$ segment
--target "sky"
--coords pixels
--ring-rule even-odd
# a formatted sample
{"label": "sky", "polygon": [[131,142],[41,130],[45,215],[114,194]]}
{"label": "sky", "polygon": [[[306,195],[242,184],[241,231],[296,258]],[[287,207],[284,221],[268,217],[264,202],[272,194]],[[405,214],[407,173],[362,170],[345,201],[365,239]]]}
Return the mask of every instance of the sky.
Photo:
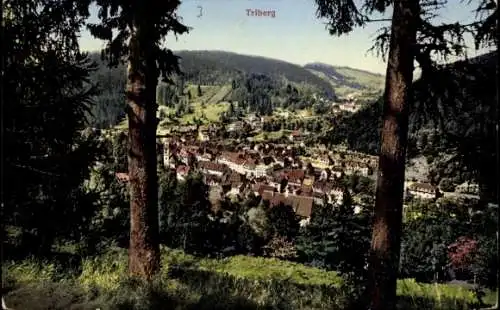
{"label": "sky", "polygon": [[[278,59],[301,65],[313,62],[320,62],[333,65],[352,67],[383,74],[386,70],[386,63],[374,54],[368,52],[378,28],[390,24],[386,22],[376,22],[355,30],[349,34],[339,37],[330,36],[325,27],[325,21],[316,18],[315,0],[184,0],[179,8],[178,13],[182,18],[183,23],[191,28],[190,32],[176,38],[169,38],[167,44],[171,50],[221,50],[250,55],[255,55]],[[439,13],[444,21],[465,21],[474,19],[473,7],[465,4],[458,0],[450,0],[450,5]],[[88,31],[83,31],[80,41],[83,50],[93,51],[102,49],[103,42],[92,38]],[[265,16],[250,16],[249,9],[250,10],[275,11],[275,17]],[[97,9],[92,6],[90,22],[96,22]]]}

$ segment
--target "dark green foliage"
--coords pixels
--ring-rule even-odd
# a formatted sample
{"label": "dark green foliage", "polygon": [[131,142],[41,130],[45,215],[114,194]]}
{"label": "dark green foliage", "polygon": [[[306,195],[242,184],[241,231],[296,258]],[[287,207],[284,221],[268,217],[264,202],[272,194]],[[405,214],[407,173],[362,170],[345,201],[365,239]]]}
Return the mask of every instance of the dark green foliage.
{"label": "dark green foliage", "polygon": [[297,216],[291,207],[283,205],[279,205],[267,209],[267,215],[270,225],[270,234],[284,237],[291,241],[294,240],[298,233],[299,229],[299,222]]}
{"label": "dark green foliage", "polygon": [[[441,213],[431,211],[422,217],[415,220],[410,220],[404,224],[404,233],[402,242],[401,259],[401,277],[413,277],[418,281],[429,282],[435,279],[445,280],[449,279],[447,272],[448,259],[447,252],[447,247],[463,234],[463,227],[459,221],[450,218]],[[459,230],[461,225],[462,231]]]}
{"label": "dark green foliage", "polygon": [[382,107],[383,101],[381,97],[379,100],[357,112],[350,115],[342,115],[336,122],[332,130],[325,133],[323,137],[320,139],[328,144],[335,144],[346,143],[350,149],[370,154],[378,154],[380,135],[382,123]]}
{"label": "dark green foliage", "polygon": [[451,180],[446,178],[444,179],[442,179],[439,185],[439,186],[442,191],[449,192],[454,192],[455,190],[455,186]]}
{"label": "dark green foliage", "polygon": [[371,225],[370,215],[364,213],[354,214],[354,210],[349,192],[345,190],[343,204],[335,207],[328,205],[314,208],[309,224],[302,229],[296,243],[299,258],[301,262],[330,270],[336,270],[344,277],[346,286],[342,289],[350,294],[352,303],[362,302],[361,296],[366,284],[367,276],[365,269],[369,252]]}
{"label": "dark green foliage", "polygon": [[115,160],[112,167],[115,172],[128,172],[128,135],[124,132],[120,132],[113,136],[112,145],[112,158]]}
{"label": "dark green foliage", "polygon": [[[498,164],[495,156],[496,124],[495,114],[497,98],[496,99],[495,69],[497,62],[497,52],[478,57],[468,62],[458,62],[440,72],[440,83],[434,86],[427,101],[421,100],[418,109],[420,117],[414,121],[418,124],[426,124],[440,130],[441,136],[440,143],[434,148],[453,155],[449,160],[441,162],[446,166],[457,167],[461,169],[446,169],[454,174],[477,180],[480,186],[480,196],[486,202],[495,200],[497,188],[497,178],[494,173]],[[424,79],[422,87],[429,88]],[[427,113],[420,113],[421,109],[428,109]],[[445,174],[440,177],[449,176]]]}
{"label": "dark green foliage", "polygon": [[95,103],[92,107],[88,116],[89,126],[97,128],[110,128],[122,121],[126,117],[125,108],[125,99],[126,69],[124,65],[120,65],[116,68],[109,68],[101,59],[100,55],[97,53],[90,53],[89,55],[90,59],[98,64],[98,70],[92,73],[91,78],[92,81],[98,85],[99,92],[94,98]]}
{"label": "dark green foliage", "polygon": [[496,282],[494,275],[497,268],[496,258],[497,254],[495,241],[496,219],[492,213],[497,212],[492,209],[486,209],[472,216],[470,212],[477,210],[478,205],[452,202],[444,200],[439,202],[439,207],[433,203],[417,203],[410,206],[406,211],[406,221],[403,228],[403,236],[401,256],[401,277],[410,277],[422,282],[441,281],[448,281],[453,275],[450,271],[450,260],[448,254],[448,246],[457,241],[458,237],[467,236],[478,242],[479,252],[474,256],[472,265],[468,267],[469,271],[465,273],[455,270],[455,276],[462,280],[472,281],[475,272],[477,284],[493,288]]}
{"label": "dark green foliage", "polygon": [[85,116],[91,106],[91,101],[96,89],[89,83],[90,73],[95,68],[84,54],[79,53],[77,41],[78,32],[86,16],[86,8],[75,2],[69,1],[44,2],[38,1],[4,1],[2,5],[5,11],[3,34],[4,49],[3,96],[3,143],[8,147],[3,150],[3,176],[6,181],[2,193],[2,222],[9,230],[9,244],[4,253],[24,255],[31,254],[49,255],[55,242],[80,241],[87,231],[91,219],[96,209],[94,193],[85,190],[83,183],[89,176],[89,169],[98,154],[93,134],[82,135],[82,131],[85,127]]}
{"label": "dark green foliage", "polygon": [[171,247],[181,248],[189,253],[200,254],[206,254],[210,252],[211,244],[210,231],[211,223],[209,217],[211,214],[211,208],[208,198],[207,187],[203,182],[200,175],[189,175],[184,182],[176,183],[175,174],[169,172],[160,178],[160,184],[160,235],[163,243]]}
{"label": "dark green foliage", "polygon": [[313,211],[309,225],[302,229],[297,241],[297,247],[301,260],[306,263],[321,267],[340,271],[342,273],[347,273],[354,272],[359,276],[363,273],[370,240],[370,231],[369,218],[364,214],[355,214],[351,203],[348,198],[343,205],[336,207],[331,205],[323,206],[316,206]]}
{"label": "dark green foliage", "polygon": [[96,180],[99,184],[99,191],[100,195],[99,204],[99,212],[92,220],[88,235],[85,238],[84,248],[87,254],[93,254],[98,253],[112,246],[116,246],[124,248],[128,248],[129,238],[130,216],[130,207],[128,186],[126,182],[118,181],[115,172],[116,170],[112,169],[112,165],[103,165],[94,172]]}

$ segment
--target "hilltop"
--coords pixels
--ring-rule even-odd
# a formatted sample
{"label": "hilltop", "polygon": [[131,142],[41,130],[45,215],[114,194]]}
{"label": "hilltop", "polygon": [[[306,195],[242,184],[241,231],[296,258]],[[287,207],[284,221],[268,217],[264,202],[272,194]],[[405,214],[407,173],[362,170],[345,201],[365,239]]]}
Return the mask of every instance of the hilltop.
{"label": "hilltop", "polygon": [[385,76],[367,71],[343,66],[334,66],[322,63],[316,62],[314,63],[307,64],[303,67],[317,76],[330,83],[338,95],[342,95],[350,93],[369,92],[375,92],[384,90]]}

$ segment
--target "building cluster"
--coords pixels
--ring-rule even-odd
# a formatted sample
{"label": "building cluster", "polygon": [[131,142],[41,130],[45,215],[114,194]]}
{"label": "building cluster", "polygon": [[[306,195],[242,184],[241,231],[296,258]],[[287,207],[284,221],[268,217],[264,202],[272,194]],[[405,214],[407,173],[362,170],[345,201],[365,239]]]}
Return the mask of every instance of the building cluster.
{"label": "building cluster", "polygon": [[222,199],[237,197],[244,198],[251,193],[260,197],[272,207],[281,204],[291,206],[296,214],[306,219],[310,217],[313,204],[321,205],[327,203],[337,204],[342,203],[344,189],[340,186],[339,179],[344,174],[358,174],[368,176],[373,168],[373,158],[363,157],[359,154],[339,154],[323,151],[314,152],[314,156],[300,156],[297,147],[291,145],[281,144],[264,143],[234,147],[221,145],[214,142],[192,139],[188,141],[174,137],[166,137],[161,140],[161,149],[164,167],[173,170],[179,180],[184,180],[190,172],[197,172],[202,174],[205,182],[210,188],[209,198],[215,207]]}

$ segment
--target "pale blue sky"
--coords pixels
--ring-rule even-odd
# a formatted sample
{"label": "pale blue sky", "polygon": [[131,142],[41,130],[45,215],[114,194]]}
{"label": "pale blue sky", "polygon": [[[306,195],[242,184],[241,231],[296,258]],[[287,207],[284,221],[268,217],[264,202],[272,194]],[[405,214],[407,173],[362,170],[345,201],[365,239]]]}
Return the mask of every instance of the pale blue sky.
{"label": "pale blue sky", "polygon": [[[243,54],[256,55],[280,59],[301,65],[311,62],[321,62],[329,64],[353,67],[380,73],[385,73],[385,63],[374,55],[367,53],[377,29],[385,23],[374,23],[362,28],[357,29],[348,35],[337,37],[330,36],[324,26],[324,22],[316,18],[315,13],[316,7],[313,0],[183,0],[178,12],[186,25],[192,27],[191,33],[181,36],[177,39],[171,38],[167,44],[174,50],[224,50]],[[450,0],[449,7],[441,12],[442,18],[448,21],[466,21],[474,18],[473,7],[467,5],[458,0]],[[85,50],[99,50],[102,46],[103,42],[91,38],[88,32],[84,31],[81,38],[81,47]],[[246,9],[276,10],[276,17],[257,17],[247,16]],[[201,18],[196,17],[199,13],[198,5],[203,6],[203,14]],[[95,21],[96,11],[93,7],[91,21]]]}

